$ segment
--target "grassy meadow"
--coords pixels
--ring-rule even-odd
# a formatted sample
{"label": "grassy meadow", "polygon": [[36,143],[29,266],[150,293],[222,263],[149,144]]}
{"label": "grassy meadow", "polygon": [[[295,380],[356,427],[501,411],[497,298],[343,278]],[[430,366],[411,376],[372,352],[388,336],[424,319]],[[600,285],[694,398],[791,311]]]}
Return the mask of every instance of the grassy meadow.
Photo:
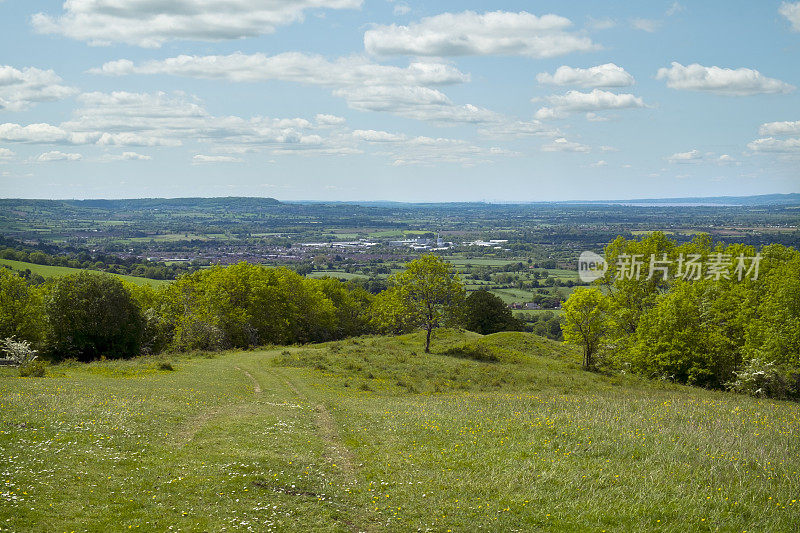
{"label": "grassy meadow", "polygon": [[476,531],[797,531],[800,516],[800,405],[580,371],[578,354],[570,347],[520,332],[486,336],[445,330],[434,339],[434,354],[423,354],[421,335],[358,338],[326,344],[214,354],[178,355],[50,366],[46,378],[19,378],[12,368],[0,368],[0,531]]}
{"label": "grassy meadow", "polygon": [[[34,274],[38,274],[45,278],[52,278],[71,275],[83,271],[83,269],[59,266],[43,265],[32,263],[6,259],[0,259],[0,268],[7,267],[15,271],[22,271],[29,270]],[[169,283],[169,280],[157,280],[134,276],[119,274],[110,274],[129,282],[141,285],[148,285],[157,286]]]}

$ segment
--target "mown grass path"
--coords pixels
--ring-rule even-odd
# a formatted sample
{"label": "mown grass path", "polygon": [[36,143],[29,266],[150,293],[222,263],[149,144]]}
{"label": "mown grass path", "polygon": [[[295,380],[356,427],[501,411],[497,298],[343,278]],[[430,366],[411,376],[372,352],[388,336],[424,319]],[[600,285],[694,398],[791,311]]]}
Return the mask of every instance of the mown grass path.
{"label": "mown grass path", "polygon": [[358,379],[327,369],[275,367],[281,350],[222,354],[216,357],[173,359],[174,372],[160,371],[152,360],[51,367],[50,378],[20,379],[4,368],[0,378],[0,531],[477,531],[796,531],[800,518],[800,410],[799,406],[677,387],[661,387],[583,375],[562,361],[532,358],[523,364],[495,365],[431,355],[430,364],[444,365],[465,380],[486,369],[493,375],[541,376],[524,391],[517,383],[486,391],[454,391],[438,394],[412,394],[381,376],[370,354],[393,361],[412,351],[396,339],[373,339],[338,347],[291,348],[289,352],[339,357],[362,365]]}

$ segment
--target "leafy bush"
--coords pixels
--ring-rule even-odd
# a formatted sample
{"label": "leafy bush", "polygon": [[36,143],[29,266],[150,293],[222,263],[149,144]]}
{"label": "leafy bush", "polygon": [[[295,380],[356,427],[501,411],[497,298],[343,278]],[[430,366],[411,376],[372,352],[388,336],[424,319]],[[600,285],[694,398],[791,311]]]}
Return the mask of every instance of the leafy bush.
{"label": "leafy bush", "polygon": [[43,377],[46,372],[47,362],[40,360],[34,360],[19,367],[19,373],[21,377]]}
{"label": "leafy bush", "polygon": [[55,282],[48,296],[46,305],[50,329],[49,342],[52,355],[55,359],[74,357],[81,361],[90,361],[100,357],[121,358],[139,356],[145,323],[140,307],[121,280],[110,275],[83,272],[76,275],[62,277]]}
{"label": "leafy bush", "polygon": [[741,371],[734,372],[736,379],[726,384],[727,388],[732,391],[758,397],[764,397],[782,399],[790,395],[792,391],[789,382],[778,367],[772,362],[768,362],[758,356],[750,360]]}
{"label": "leafy bush", "polygon": [[174,367],[172,366],[171,362],[162,362],[158,364],[158,369],[164,371],[173,371]]}
{"label": "leafy bush", "polygon": [[21,367],[33,363],[37,358],[37,351],[31,348],[31,344],[28,342],[23,340],[19,341],[12,336],[0,341],[0,348],[14,364]]}

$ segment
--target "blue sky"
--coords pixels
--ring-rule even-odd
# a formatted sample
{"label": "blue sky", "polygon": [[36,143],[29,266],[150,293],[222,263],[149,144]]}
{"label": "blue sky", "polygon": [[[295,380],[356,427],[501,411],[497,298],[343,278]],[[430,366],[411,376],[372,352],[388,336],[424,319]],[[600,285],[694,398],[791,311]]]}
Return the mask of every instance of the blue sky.
{"label": "blue sky", "polygon": [[740,1],[711,2],[421,2],[404,0],[70,0],[66,2],[0,0],[0,197],[103,198],[202,196],[270,196],[285,200],[526,201],[764,194],[800,190],[800,2]]}

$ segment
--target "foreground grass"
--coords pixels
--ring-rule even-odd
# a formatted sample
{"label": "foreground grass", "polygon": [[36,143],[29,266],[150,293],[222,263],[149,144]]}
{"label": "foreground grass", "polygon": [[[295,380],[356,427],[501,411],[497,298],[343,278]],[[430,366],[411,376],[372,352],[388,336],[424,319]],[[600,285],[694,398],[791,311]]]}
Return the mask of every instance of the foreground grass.
{"label": "foreground grass", "polygon": [[436,340],[436,349],[450,354],[422,355],[420,337],[364,338],[312,347],[229,353],[212,358],[171,358],[175,371],[161,371],[154,360],[51,367],[47,379],[14,378],[8,369],[0,377],[0,529],[13,531],[220,530],[329,531],[407,530],[678,531],[796,531],[800,518],[800,405],[596,375],[578,371],[573,351],[528,334],[505,334],[484,337],[447,331]]}

